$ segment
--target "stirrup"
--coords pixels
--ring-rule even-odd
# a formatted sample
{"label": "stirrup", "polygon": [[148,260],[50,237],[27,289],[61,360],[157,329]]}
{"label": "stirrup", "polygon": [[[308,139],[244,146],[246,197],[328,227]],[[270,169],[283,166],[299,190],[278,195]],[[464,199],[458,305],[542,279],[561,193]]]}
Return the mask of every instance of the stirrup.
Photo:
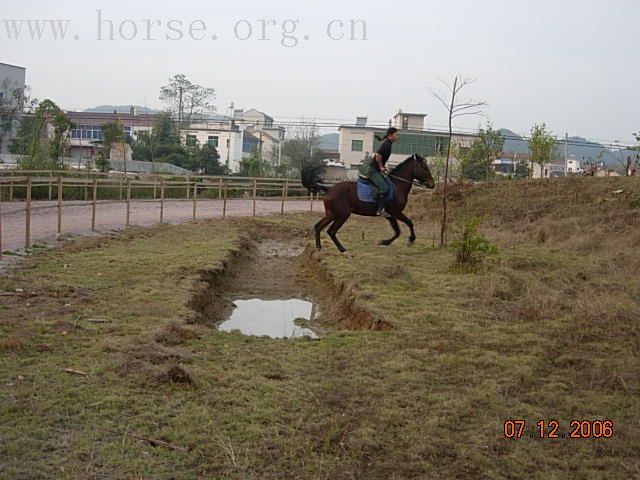
{"label": "stirrup", "polygon": [[377,212],[377,215],[382,217],[385,218],[392,218],[392,215],[387,212],[385,208],[384,207],[381,211]]}

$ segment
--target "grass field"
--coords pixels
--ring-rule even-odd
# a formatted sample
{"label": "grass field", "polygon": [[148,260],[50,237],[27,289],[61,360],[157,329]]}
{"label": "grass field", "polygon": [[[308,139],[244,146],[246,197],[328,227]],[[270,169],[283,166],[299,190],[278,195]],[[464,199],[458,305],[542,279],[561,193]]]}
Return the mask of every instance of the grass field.
{"label": "grass field", "polygon": [[[452,220],[473,214],[487,217],[482,231],[501,251],[471,272],[454,268],[454,251],[435,247],[438,197],[422,193],[412,198],[409,214],[416,220],[419,239],[412,248],[406,244],[407,233],[389,248],[374,245],[392,232],[382,219],[351,219],[339,234],[350,254],[340,256],[324,236],[324,253],[303,260],[327,272],[343,296],[348,294],[394,327],[380,332],[334,325],[320,341],[273,340],[219,332],[194,320],[189,304],[204,271],[219,270],[249,231],[287,241],[311,243],[311,228],[318,214],[131,230],[114,237],[74,241],[63,249],[35,254],[26,267],[0,279],[0,292],[24,291],[0,297],[0,478],[178,478],[445,479],[518,478],[561,479],[640,478],[639,352],[640,348],[640,184],[634,179],[568,179],[452,188]],[[612,439],[530,438],[537,420],[558,420],[558,434],[568,434],[571,420],[612,420],[614,433]],[[505,439],[503,427],[507,419],[527,420],[526,434],[520,439]]]}

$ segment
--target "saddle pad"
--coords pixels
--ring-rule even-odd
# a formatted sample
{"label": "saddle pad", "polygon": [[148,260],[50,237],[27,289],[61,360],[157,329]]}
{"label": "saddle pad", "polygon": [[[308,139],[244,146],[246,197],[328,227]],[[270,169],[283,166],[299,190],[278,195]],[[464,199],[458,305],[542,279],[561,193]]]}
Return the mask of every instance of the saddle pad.
{"label": "saddle pad", "polygon": [[[358,198],[361,202],[370,203],[377,203],[376,190],[374,185],[370,183],[366,183],[359,179],[358,179],[356,183],[357,189],[357,194]],[[395,187],[388,177],[385,178],[388,186],[388,193],[386,201],[389,202],[394,198],[395,191]]]}

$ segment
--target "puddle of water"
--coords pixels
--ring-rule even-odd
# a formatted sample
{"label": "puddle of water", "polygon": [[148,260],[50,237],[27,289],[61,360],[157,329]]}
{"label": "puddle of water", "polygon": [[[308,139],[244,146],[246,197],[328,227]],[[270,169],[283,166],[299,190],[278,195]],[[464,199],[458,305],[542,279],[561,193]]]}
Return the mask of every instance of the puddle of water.
{"label": "puddle of water", "polygon": [[310,302],[297,299],[268,301],[257,299],[233,301],[236,307],[228,320],[219,325],[219,330],[229,332],[238,329],[243,335],[266,336],[273,338],[299,338],[303,337],[318,338],[317,334],[311,330],[295,324],[295,319],[313,320],[315,316],[314,305]]}

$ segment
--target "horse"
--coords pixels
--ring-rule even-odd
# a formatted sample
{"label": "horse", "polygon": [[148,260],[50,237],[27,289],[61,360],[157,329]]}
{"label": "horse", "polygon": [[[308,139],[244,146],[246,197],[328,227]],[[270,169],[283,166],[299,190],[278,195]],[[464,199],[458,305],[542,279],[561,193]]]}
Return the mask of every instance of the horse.
{"label": "horse", "polygon": [[[314,226],[316,245],[316,250],[322,250],[320,235],[324,228],[331,224],[327,233],[342,254],[347,251],[337,238],[337,233],[353,213],[362,216],[376,216],[377,204],[360,201],[357,194],[357,187],[356,182],[342,182],[330,187],[326,186],[317,172],[325,167],[310,165],[302,169],[302,185],[313,193],[325,192],[324,198],[325,216]],[[389,246],[400,236],[401,232],[398,224],[398,220],[406,224],[410,230],[409,243],[415,242],[416,236],[413,223],[403,212],[407,204],[409,194],[415,182],[430,189],[435,188],[435,183],[425,159],[416,153],[396,166],[388,174],[395,187],[395,194],[392,200],[388,201],[385,208],[391,217],[387,218],[394,232],[393,238],[380,241],[378,245]]]}

